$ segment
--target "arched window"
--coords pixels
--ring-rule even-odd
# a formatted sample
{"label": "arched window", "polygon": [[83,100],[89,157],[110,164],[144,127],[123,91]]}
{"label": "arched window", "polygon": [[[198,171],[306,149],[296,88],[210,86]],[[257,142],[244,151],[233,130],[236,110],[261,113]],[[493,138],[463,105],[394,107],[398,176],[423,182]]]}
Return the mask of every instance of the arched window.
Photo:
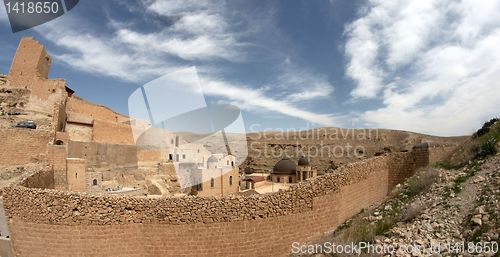
{"label": "arched window", "polygon": [[211,188],[214,188],[214,178],[211,178],[210,183]]}
{"label": "arched window", "polygon": [[92,184],[93,186],[97,186],[97,182],[98,184],[97,179],[93,179]]}
{"label": "arched window", "polygon": [[233,183],[233,178],[231,175],[229,178],[229,185],[231,186]]}

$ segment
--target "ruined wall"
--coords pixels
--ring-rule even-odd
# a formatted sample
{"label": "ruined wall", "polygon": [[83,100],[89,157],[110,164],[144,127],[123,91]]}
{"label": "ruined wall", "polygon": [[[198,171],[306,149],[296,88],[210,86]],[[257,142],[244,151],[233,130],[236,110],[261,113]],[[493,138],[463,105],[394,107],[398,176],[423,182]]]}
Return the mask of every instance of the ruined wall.
{"label": "ruined wall", "polygon": [[[306,242],[333,230],[347,218],[372,204],[381,201],[392,187],[390,181],[400,180],[399,176],[410,174],[417,165],[412,153],[400,153],[395,155],[381,156],[343,166],[338,171],[296,185],[287,190],[272,194],[245,196],[164,198],[158,199],[98,196],[81,193],[69,193],[52,190],[20,187],[7,188],[4,193],[4,201],[12,237],[13,248],[17,256],[66,256],[69,251],[84,256],[284,256],[289,253],[292,242]],[[57,210],[47,208],[55,203],[59,206]],[[400,166],[407,170],[395,173]]]}
{"label": "ruined wall", "polygon": [[118,123],[114,122],[110,122],[98,120],[94,120],[92,138],[93,136],[93,142],[109,144],[115,144],[130,145],[135,144],[132,132],[131,126],[127,124]]}
{"label": "ruined wall", "polygon": [[65,88],[66,84],[65,79],[48,79],[48,75],[50,67],[51,61],[50,57],[45,50],[42,44],[30,37],[23,37],[20,42],[16,51],[10,70],[9,70],[7,87],[30,89],[31,93],[26,109],[47,114],[53,114],[53,108],[55,104],[63,101],[67,96]]}
{"label": "ruined wall", "polygon": [[54,187],[54,177],[53,172],[49,167],[48,169],[42,170],[37,172],[23,180],[21,184],[23,187],[32,188],[53,189]]}
{"label": "ruined wall", "polygon": [[443,160],[447,158],[456,147],[457,146],[435,146],[429,148],[429,162],[430,164],[434,164]]}
{"label": "ruined wall", "polygon": [[[43,46],[37,41],[32,38],[28,37],[23,37],[20,41],[17,50],[10,68],[8,76],[11,78],[21,78],[32,79],[35,77],[43,78],[47,78],[51,61],[50,57],[45,50]],[[18,80],[19,84],[14,86],[21,86],[22,82]]]}
{"label": "ruined wall", "polygon": [[44,160],[47,156],[47,145],[51,137],[50,132],[46,131],[21,128],[4,128],[0,130],[0,144],[1,148],[0,153],[0,163],[5,166],[27,164],[35,161]]}

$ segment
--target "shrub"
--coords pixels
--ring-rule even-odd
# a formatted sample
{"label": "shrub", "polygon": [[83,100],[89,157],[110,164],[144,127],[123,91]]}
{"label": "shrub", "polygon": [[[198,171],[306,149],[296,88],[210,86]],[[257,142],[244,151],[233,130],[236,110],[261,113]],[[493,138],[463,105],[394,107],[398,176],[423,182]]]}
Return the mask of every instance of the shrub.
{"label": "shrub", "polygon": [[480,137],[486,134],[490,131],[490,127],[494,124],[499,120],[498,118],[494,118],[484,123],[482,127],[475,133],[475,136]]}
{"label": "shrub", "polygon": [[490,139],[480,145],[477,150],[476,157],[477,158],[484,158],[490,155],[493,155],[497,153],[496,146],[496,142],[498,141],[494,138],[490,138]]}

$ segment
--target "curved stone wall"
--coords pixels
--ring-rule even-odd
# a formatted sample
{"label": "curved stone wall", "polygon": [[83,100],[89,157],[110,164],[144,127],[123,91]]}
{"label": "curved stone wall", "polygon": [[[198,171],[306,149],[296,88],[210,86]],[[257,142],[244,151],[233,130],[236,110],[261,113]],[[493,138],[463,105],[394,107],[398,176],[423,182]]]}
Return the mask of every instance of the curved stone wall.
{"label": "curved stone wall", "polygon": [[132,198],[117,196],[95,196],[82,193],[69,193],[51,189],[29,188],[21,185],[5,189],[3,193],[5,207],[9,220],[13,249],[17,256],[66,256],[69,252],[77,256],[287,256],[293,242],[306,242],[334,229],[346,219],[362,209],[382,200],[393,186],[412,174],[418,165],[415,161],[415,153],[409,152],[376,157],[344,166],[332,173],[299,184],[288,190],[272,194],[248,196],[163,198],[159,199]]}

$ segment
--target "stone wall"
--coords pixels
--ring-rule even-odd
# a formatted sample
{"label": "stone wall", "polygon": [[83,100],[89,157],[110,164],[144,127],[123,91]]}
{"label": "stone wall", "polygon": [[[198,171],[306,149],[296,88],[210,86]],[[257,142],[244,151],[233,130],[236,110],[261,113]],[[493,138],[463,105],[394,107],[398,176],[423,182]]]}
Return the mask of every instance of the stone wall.
{"label": "stone wall", "polygon": [[94,120],[93,127],[92,138],[93,136],[93,142],[109,144],[115,144],[130,145],[135,144],[132,132],[131,125],[127,124],[97,120]]}
{"label": "stone wall", "polygon": [[0,130],[0,144],[1,148],[0,153],[0,163],[5,166],[14,165],[19,165],[32,163],[37,161],[44,160],[47,156],[47,144],[49,143],[51,136],[50,132],[46,131],[21,128],[4,128]]}
{"label": "stone wall", "polygon": [[432,146],[434,147],[429,147],[429,162],[430,164],[434,164],[439,162],[445,159],[451,154],[454,149],[456,149],[456,146]]}
{"label": "stone wall", "polygon": [[88,167],[101,168],[109,168],[111,169],[125,167],[137,167],[137,147],[134,145],[125,145],[103,144],[91,142],[71,142],[68,146],[68,158],[80,158],[85,159]]}
{"label": "stone wall", "polygon": [[79,114],[85,116],[91,117],[93,119],[117,122],[123,122],[128,121],[128,117],[122,115],[113,111],[105,106],[97,105],[90,102],[84,100],[76,96],[68,97],[67,106],[67,112],[72,113]]}
{"label": "stone wall", "polygon": [[48,75],[51,63],[51,59],[45,50],[44,46],[32,38],[28,37],[23,37],[20,42],[13,60],[8,76],[8,80],[7,87],[30,89],[31,92],[29,102],[26,108],[27,110],[39,112],[47,114],[53,114],[53,108],[56,103],[61,103],[66,97],[66,83],[64,79],[48,79]]}
{"label": "stone wall", "polygon": [[68,252],[82,256],[284,256],[289,253],[292,242],[306,242],[333,230],[347,218],[367,207],[384,199],[395,183],[413,174],[418,165],[412,152],[377,157],[346,165],[334,172],[296,185],[287,190],[272,194],[244,196],[162,198],[156,199],[115,196],[99,196],[82,193],[71,193],[48,189],[30,188],[19,186],[4,189],[4,202],[8,217],[14,251],[17,256],[67,256]]}

